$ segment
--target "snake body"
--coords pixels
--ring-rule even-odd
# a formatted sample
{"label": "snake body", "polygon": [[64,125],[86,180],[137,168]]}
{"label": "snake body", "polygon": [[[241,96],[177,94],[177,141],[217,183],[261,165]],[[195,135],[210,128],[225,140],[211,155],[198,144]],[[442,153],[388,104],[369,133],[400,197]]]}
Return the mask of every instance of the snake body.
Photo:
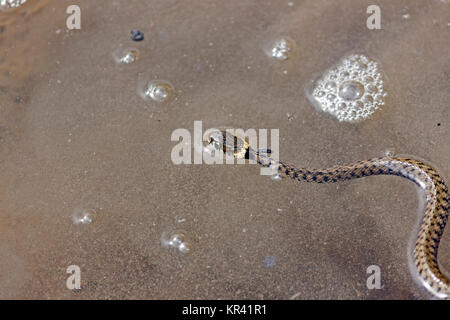
{"label": "snake body", "polygon": [[419,160],[397,157],[383,157],[325,169],[313,169],[299,168],[281,161],[275,162],[265,153],[253,150],[245,140],[224,132],[219,142],[223,151],[232,153],[237,158],[242,158],[245,153],[245,158],[254,159],[262,166],[271,166],[277,162],[279,172],[296,180],[319,183],[336,182],[377,175],[393,175],[403,177],[413,182],[425,191],[426,199],[425,211],[422,219],[412,255],[418,277],[426,289],[435,296],[442,299],[450,299],[450,281],[441,271],[438,264],[438,247],[448,219],[449,209],[449,196],[448,189],[443,179],[433,167]]}
{"label": "snake body", "polygon": [[438,259],[438,250],[440,241],[448,219],[449,203],[449,196],[448,189],[442,178],[433,167],[421,161],[405,158],[384,157],[365,161],[360,161],[344,166],[338,166],[326,169],[312,169],[298,168],[283,162],[279,162],[280,171],[293,179],[319,183],[334,182],[375,175],[396,175],[410,180],[423,189],[426,195],[426,207],[414,247],[413,256],[414,262],[419,278],[428,291],[439,298],[448,299],[450,295],[450,280],[439,270]]}

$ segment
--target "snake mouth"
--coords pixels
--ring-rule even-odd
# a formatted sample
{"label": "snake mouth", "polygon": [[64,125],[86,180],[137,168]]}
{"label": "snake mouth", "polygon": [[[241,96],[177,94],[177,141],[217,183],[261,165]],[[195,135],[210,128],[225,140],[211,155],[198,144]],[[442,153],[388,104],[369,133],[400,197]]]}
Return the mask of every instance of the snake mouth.
{"label": "snake mouth", "polygon": [[238,159],[248,158],[249,150],[249,145],[248,140],[244,137],[232,134],[230,132],[223,130],[217,130],[210,133],[207,137],[205,142],[207,147],[215,149],[231,155],[235,158]]}

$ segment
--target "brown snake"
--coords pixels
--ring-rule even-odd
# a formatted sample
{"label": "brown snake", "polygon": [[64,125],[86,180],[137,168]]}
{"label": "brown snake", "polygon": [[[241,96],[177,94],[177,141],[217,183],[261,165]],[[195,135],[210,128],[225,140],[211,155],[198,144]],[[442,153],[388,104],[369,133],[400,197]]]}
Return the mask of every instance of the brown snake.
{"label": "brown snake", "polygon": [[[279,161],[278,163],[280,172],[296,180],[320,183],[341,181],[375,175],[396,175],[412,181],[426,193],[426,207],[412,254],[418,277],[425,288],[435,296],[442,299],[450,299],[450,280],[439,270],[438,259],[438,250],[440,241],[448,219],[449,207],[449,195],[447,186],[442,178],[433,167],[419,160],[398,157],[383,157],[364,161],[360,161],[347,165],[323,169],[314,169],[298,168],[292,165]],[[245,139],[239,138],[225,131],[220,131],[220,133],[210,137],[208,143],[213,144],[215,148],[239,158],[255,159],[258,163],[264,166],[271,166],[275,161],[259,151],[253,150]]]}

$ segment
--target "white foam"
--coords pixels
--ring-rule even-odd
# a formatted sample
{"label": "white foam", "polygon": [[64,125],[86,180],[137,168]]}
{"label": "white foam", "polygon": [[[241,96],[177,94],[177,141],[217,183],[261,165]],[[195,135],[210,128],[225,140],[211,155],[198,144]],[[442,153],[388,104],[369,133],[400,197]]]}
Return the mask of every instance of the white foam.
{"label": "white foam", "polygon": [[313,103],[322,110],[331,114],[336,117],[339,121],[354,122],[366,119],[384,104],[384,98],[386,94],[379,64],[363,55],[359,54],[351,54],[341,59],[339,63],[326,71],[314,84],[311,92],[308,92],[308,96]]}

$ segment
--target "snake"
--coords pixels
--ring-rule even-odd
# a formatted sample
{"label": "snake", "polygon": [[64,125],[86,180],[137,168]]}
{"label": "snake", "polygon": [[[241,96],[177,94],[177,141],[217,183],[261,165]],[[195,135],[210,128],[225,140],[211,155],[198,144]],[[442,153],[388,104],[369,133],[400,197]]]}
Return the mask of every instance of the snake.
{"label": "snake", "polygon": [[438,251],[441,238],[448,220],[449,208],[449,197],[448,188],[444,180],[432,166],[420,160],[407,157],[400,157],[388,156],[355,162],[347,165],[341,165],[323,169],[316,169],[300,168],[282,161],[276,161],[269,156],[270,152],[253,149],[249,144],[248,140],[224,130],[219,130],[211,133],[206,142],[216,149],[228,154],[237,159],[252,159],[264,167],[272,167],[276,163],[278,172],[295,180],[319,183],[332,183],[371,176],[382,175],[391,175],[405,178],[413,182],[423,190],[426,196],[425,208],[413,249],[412,256],[416,274],[422,285],[434,296],[440,299],[450,299],[450,282],[448,277],[440,270],[438,262]]}

